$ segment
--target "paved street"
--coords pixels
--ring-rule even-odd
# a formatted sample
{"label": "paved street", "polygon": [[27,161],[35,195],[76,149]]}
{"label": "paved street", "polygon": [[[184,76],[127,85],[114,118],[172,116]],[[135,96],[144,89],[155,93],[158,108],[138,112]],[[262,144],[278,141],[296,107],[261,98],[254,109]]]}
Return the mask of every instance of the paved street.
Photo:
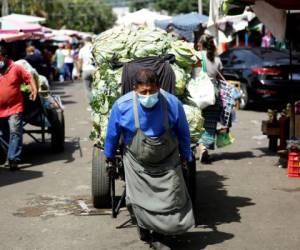
{"label": "paved street", "polygon": [[[80,82],[56,84],[55,93],[61,95],[65,108],[66,136],[66,151],[61,154],[52,154],[49,142],[42,146],[25,135],[24,160],[21,171],[12,173],[2,166],[0,168],[0,250],[65,249],[87,250],[102,249],[124,250],[150,249],[147,245],[138,240],[136,228],[131,226],[120,229],[115,228],[129,218],[126,210],[122,210],[117,219],[112,219],[106,210],[98,211],[98,215],[82,215],[83,209],[81,204],[86,204],[91,207],[90,197],[92,145],[88,138],[91,126],[84,88]],[[186,250],[211,249],[240,250],[294,250],[299,249],[300,241],[300,179],[289,179],[286,175],[286,170],[276,167],[277,157],[267,151],[268,140],[260,133],[261,120],[266,119],[266,112],[238,111],[238,122],[234,124],[233,132],[236,138],[235,144],[213,152],[214,161],[212,165],[199,165],[197,175],[197,192],[198,208],[197,212],[201,225],[184,235],[170,239],[171,249]]]}

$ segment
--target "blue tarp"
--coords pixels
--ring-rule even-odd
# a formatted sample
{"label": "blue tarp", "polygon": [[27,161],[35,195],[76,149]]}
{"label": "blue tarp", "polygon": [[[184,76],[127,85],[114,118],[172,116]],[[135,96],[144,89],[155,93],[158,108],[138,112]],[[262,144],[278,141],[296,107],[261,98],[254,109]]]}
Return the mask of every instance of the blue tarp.
{"label": "blue tarp", "polygon": [[154,24],[158,27],[166,30],[170,24],[171,25],[172,25],[179,34],[184,37],[189,41],[193,41],[193,32],[199,29],[199,25],[204,24],[202,23],[207,23],[208,19],[208,16],[199,14],[195,12],[194,12],[187,14],[183,14],[175,16],[169,19],[163,20],[156,20]]}

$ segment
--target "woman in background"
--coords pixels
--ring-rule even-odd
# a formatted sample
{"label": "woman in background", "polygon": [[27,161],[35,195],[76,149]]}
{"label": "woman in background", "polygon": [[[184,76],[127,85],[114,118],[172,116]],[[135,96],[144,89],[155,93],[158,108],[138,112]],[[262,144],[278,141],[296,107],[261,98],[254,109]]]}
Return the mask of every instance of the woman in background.
{"label": "woman in background", "polygon": [[72,45],[68,43],[69,44],[66,44],[64,51],[63,49],[64,59],[64,76],[65,80],[69,80],[72,81],[73,79],[72,74],[74,66],[74,50],[72,49]]}
{"label": "woman in background", "polygon": [[217,54],[217,50],[212,36],[205,34],[200,37],[200,38],[197,44],[197,49],[202,52],[201,54],[202,58],[202,70],[208,74],[212,81],[214,85],[215,89],[216,100],[215,104],[207,107],[202,110],[202,115],[205,120],[204,123],[205,132],[202,135],[198,142],[198,151],[201,157],[201,161],[204,163],[210,163],[211,161],[210,156],[209,158],[208,150],[214,150],[215,146],[217,128],[217,124],[220,118],[221,110],[221,104],[219,96],[219,89],[218,82],[216,81],[219,77],[219,73],[223,68],[221,60]]}

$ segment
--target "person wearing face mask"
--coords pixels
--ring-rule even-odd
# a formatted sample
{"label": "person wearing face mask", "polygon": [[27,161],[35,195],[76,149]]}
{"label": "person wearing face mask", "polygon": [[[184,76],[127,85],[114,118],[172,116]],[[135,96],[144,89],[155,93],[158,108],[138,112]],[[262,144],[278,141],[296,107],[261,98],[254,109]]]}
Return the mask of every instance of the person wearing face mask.
{"label": "person wearing face mask", "polygon": [[114,161],[121,134],[125,145],[123,159],[126,182],[126,203],[132,215],[136,218],[141,240],[149,240],[153,232],[164,235],[174,235],[184,233],[194,225],[194,219],[191,200],[185,185],[181,165],[187,166],[187,162],[192,161],[192,154],[190,146],[190,139],[189,126],[181,102],[173,95],[161,89],[157,76],[151,69],[140,69],[136,75],[134,90],[119,98],[113,105],[108,124],[104,150],[107,161]]}
{"label": "person wearing face mask", "polygon": [[8,159],[10,168],[12,171],[18,169],[18,161],[19,163],[22,149],[22,144],[23,126],[22,122],[23,102],[23,97],[19,86],[23,83],[30,84],[31,90],[30,99],[35,101],[37,94],[37,88],[34,80],[29,73],[21,66],[15,63],[10,59],[8,57],[6,49],[2,46],[0,46],[0,129],[2,132],[4,139],[9,143],[8,152]]}

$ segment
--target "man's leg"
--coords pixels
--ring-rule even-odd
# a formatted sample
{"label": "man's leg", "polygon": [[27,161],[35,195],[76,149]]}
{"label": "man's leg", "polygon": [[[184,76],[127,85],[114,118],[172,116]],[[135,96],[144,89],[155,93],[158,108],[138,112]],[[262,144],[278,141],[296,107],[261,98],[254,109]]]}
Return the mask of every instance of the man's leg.
{"label": "man's leg", "polygon": [[20,158],[22,150],[23,134],[22,113],[16,113],[18,114],[11,115],[8,119],[10,134],[9,145],[8,154],[8,158],[11,170],[12,169],[13,170],[17,169],[17,165],[18,163],[21,159]]}
{"label": "man's leg", "polygon": [[6,143],[9,143],[9,131],[8,118],[4,117],[6,118],[0,118],[0,130],[2,133],[2,139],[5,140]]}
{"label": "man's leg", "polygon": [[5,163],[7,159],[7,155],[9,136],[9,132],[8,119],[6,118],[0,118],[0,165],[6,164]]}

